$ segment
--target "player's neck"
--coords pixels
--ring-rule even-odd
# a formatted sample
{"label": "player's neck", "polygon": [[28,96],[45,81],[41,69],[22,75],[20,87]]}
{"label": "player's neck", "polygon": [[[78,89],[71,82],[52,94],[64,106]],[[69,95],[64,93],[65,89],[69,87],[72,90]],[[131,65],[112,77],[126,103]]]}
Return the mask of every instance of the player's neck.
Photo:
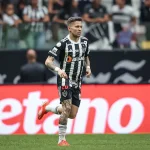
{"label": "player's neck", "polygon": [[70,39],[75,42],[78,42],[79,41],[79,37],[75,37],[71,34],[69,34]]}

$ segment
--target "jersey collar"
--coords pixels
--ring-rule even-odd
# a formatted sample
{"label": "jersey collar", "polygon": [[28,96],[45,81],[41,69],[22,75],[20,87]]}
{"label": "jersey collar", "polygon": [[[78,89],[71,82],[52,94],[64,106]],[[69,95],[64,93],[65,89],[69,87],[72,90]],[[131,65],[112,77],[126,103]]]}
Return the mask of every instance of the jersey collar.
{"label": "jersey collar", "polygon": [[76,44],[80,43],[80,37],[79,40],[76,42],[72,40],[71,39],[68,33],[67,37],[72,43]]}

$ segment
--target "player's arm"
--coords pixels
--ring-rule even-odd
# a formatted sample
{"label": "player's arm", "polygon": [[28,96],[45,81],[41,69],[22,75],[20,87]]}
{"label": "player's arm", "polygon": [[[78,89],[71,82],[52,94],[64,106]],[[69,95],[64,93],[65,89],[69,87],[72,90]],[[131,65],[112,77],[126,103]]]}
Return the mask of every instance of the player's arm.
{"label": "player's arm", "polygon": [[64,45],[65,46],[63,42],[59,42],[55,45],[57,46],[54,46],[50,51],[49,49],[47,60],[46,58],[45,64],[49,70],[57,72],[60,77],[63,78],[67,78],[67,74],[62,70],[58,67],[54,65],[54,58],[59,56],[61,51],[65,50],[64,49]]}
{"label": "player's arm", "polygon": [[85,58],[86,68],[89,67],[90,67],[90,63],[89,56],[88,56],[86,57]]}
{"label": "player's arm", "polygon": [[89,48],[88,40],[86,41],[85,42],[87,46],[85,54],[85,59],[86,73],[86,77],[88,77],[88,79],[91,75],[90,61],[89,56],[90,49]]}
{"label": "player's arm", "polygon": [[88,79],[91,75],[91,71],[90,64],[89,56],[85,57],[86,70],[86,77],[88,77]]}
{"label": "player's arm", "polygon": [[55,71],[56,66],[55,66],[53,62],[54,62],[54,57],[50,56],[48,56],[45,62],[45,64],[48,69],[52,71]]}
{"label": "player's arm", "polygon": [[52,56],[48,56],[45,62],[45,64],[49,70],[51,70],[57,72],[60,77],[63,78],[67,78],[67,74],[62,70],[58,67],[54,65],[54,57]]}

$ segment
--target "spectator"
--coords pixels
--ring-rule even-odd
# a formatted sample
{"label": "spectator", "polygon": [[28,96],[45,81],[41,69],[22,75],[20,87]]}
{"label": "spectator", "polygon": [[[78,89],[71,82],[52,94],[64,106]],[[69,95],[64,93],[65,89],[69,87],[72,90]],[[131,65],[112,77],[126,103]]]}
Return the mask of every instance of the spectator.
{"label": "spectator", "polygon": [[46,69],[44,65],[38,62],[37,61],[37,55],[35,50],[31,49],[30,48],[27,52],[26,57],[27,55],[27,62],[28,60],[27,64],[26,64],[21,67],[20,74],[20,83],[36,83],[45,82],[47,81],[46,74]]}
{"label": "spectator", "polygon": [[19,17],[23,20],[23,11],[26,5],[25,0],[20,0],[17,5],[16,8],[17,6],[17,13]]}
{"label": "spectator", "polygon": [[38,0],[38,6],[40,7],[44,6],[48,7],[48,4],[50,0]]}
{"label": "spectator", "polygon": [[79,10],[83,16],[84,13],[84,9],[87,4],[91,4],[92,0],[75,0],[78,1],[78,6]]}
{"label": "spectator", "polygon": [[[132,5],[132,0],[126,0],[125,3],[127,5]],[[116,0],[113,0],[113,5],[116,5]]]}
{"label": "spectator", "polygon": [[140,22],[145,24],[146,28],[146,32],[147,30],[146,35],[146,40],[150,41],[150,0],[144,0],[144,4],[141,8],[140,13]]}
{"label": "spectator", "polygon": [[150,0],[144,0],[144,4],[141,9],[140,12],[140,19],[141,23],[148,23],[149,22],[150,24]]}
{"label": "spectator", "polygon": [[48,10],[51,18],[53,19],[54,15],[57,15],[62,8],[64,4],[64,0],[49,0],[48,6]]}
{"label": "spectator", "polygon": [[27,47],[32,48],[34,47],[38,49],[39,48],[43,48],[45,44],[45,34],[44,30],[45,24],[43,24],[49,22],[48,10],[45,6],[39,7],[38,4],[38,0],[31,0],[31,5],[29,5],[24,8],[23,15],[24,22],[27,23],[25,27],[27,31],[26,30],[26,35],[24,35],[26,43],[27,43]]}
{"label": "spectator", "polygon": [[72,16],[73,17],[78,16],[82,15],[81,14],[78,9],[78,2],[75,0],[65,0],[63,8],[62,8],[58,14],[58,15],[55,16],[53,20],[53,21],[61,24],[66,25],[66,20],[67,22],[68,18]]}
{"label": "spectator", "polygon": [[18,43],[19,39],[19,33],[18,28],[19,24],[23,23],[22,22],[16,14],[15,15],[14,9],[14,5],[12,4],[7,4],[6,8],[6,12],[3,16],[3,20],[6,25],[5,32],[6,30],[5,34],[6,33],[5,37],[6,47],[9,49],[15,49],[19,47]]}
{"label": "spectator", "polygon": [[78,9],[78,2],[75,0],[66,0],[64,1],[64,5],[63,7],[60,11],[53,19],[53,20],[55,23],[59,23],[59,27],[60,25],[61,29],[59,29],[59,39],[62,39],[66,34],[67,36],[68,32],[66,24],[69,17],[71,17],[80,16],[81,14],[79,10]]}
{"label": "spectator", "polygon": [[[116,6],[115,4],[112,8],[112,11],[110,17],[111,17],[114,24],[114,31],[116,35],[116,38],[118,38],[122,35],[127,34],[123,32],[128,32],[128,33],[131,32],[134,37],[134,30],[133,32],[134,26],[136,23],[136,16],[134,12],[134,10],[132,6],[126,5],[126,0],[116,0]],[[132,38],[129,36],[130,39],[134,39],[132,42],[131,40],[128,46],[129,47],[131,48],[131,44],[132,44],[134,48],[135,46],[135,38]],[[122,41],[118,39],[116,39],[113,44],[114,47],[120,47],[118,42],[117,44],[117,41]],[[122,32],[124,33],[120,34],[118,33]],[[126,41],[128,41],[127,38]],[[119,36],[117,35],[119,34]],[[128,35],[130,35],[129,33]]]}
{"label": "spectator", "polygon": [[4,24],[3,20],[3,16],[1,4],[0,5],[0,47],[4,46],[3,45],[3,39],[2,41],[3,37],[2,39],[3,35],[3,24]]}
{"label": "spectator", "polygon": [[85,10],[83,17],[84,20],[89,23],[103,23],[108,22],[109,18],[108,20],[108,14],[106,8],[106,7],[101,4],[101,0],[93,0],[92,4],[90,4],[86,5]]}
{"label": "spectator", "polygon": [[0,5],[0,26],[4,24],[3,19],[3,14],[1,4]]}
{"label": "spectator", "polygon": [[123,28],[123,30],[118,33],[117,36],[116,41],[117,39],[117,43],[119,47],[120,48],[130,48],[131,46],[130,47],[132,39],[134,39],[135,36],[132,32],[129,27],[124,25]]}
{"label": "spectator", "polygon": [[101,0],[93,0],[91,4],[86,5],[85,9],[84,10],[83,18],[86,23],[86,26],[84,28],[84,36],[86,36],[89,40],[90,46],[89,44],[90,49],[94,50],[98,50],[101,46],[102,49],[109,48],[108,28],[108,26],[109,16],[107,12],[106,7],[101,4]]}
{"label": "spectator", "polygon": [[[53,18],[56,14],[57,16],[59,12],[62,8],[64,4],[64,0],[49,0],[48,7],[49,14],[51,19],[53,20]],[[58,37],[58,24],[54,22],[52,22],[51,31],[52,29],[52,37],[53,35],[52,39],[55,41],[58,41],[59,40]]]}
{"label": "spectator", "polygon": [[19,24],[22,23],[22,22],[19,17],[15,14],[14,7],[14,5],[12,4],[7,4],[6,8],[6,12],[3,16],[3,21],[4,19],[5,24],[16,27],[18,27]]}

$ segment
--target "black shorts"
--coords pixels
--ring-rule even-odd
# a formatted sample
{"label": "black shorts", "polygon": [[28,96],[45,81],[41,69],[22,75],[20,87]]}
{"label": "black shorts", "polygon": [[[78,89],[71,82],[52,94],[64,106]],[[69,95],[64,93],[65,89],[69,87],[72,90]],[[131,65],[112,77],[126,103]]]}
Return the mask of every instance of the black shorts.
{"label": "black shorts", "polygon": [[81,101],[80,99],[81,91],[79,87],[75,87],[72,85],[70,85],[69,80],[70,79],[65,79],[64,83],[62,85],[62,80],[60,85],[60,83],[58,83],[57,87],[58,85],[58,89],[60,98],[60,103],[64,101],[65,100],[71,99],[72,100],[72,104],[78,107],[80,106],[80,101]]}

